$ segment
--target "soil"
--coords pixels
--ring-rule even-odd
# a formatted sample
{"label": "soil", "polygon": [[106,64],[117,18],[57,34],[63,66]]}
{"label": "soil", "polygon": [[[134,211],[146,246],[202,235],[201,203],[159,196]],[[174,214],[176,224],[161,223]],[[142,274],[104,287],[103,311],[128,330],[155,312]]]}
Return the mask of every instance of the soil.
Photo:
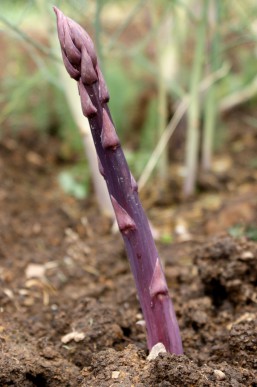
{"label": "soil", "polygon": [[[256,157],[256,130],[241,131],[239,117],[232,114],[229,119],[234,128],[230,154],[220,152],[216,161],[216,170],[211,174],[199,177],[199,194],[188,202],[183,202],[173,188],[178,184],[171,179],[165,192],[149,192],[142,195],[143,202],[153,225],[160,235],[157,245],[165,267],[165,271],[179,322],[184,348],[184,356],[162,353],[154,360],[148,361],[145,333],[138,321],[143,319],[121,237],[110,232],[110,221],[101,217],[92,194],[88,200],[79,201],[65,194],[58,185],[57,176],[63,166],[60,156],[58,140],[31,132],[25,132],[16,137],[4,135],[0,141],[0,279],[1,283],[0,296],[0,386],[39,387],[74,386],[93,387],[122,386],[126,387],[161,386],[257,386],[257,244],[254,232],[257,228],[257,172],[249,167],[250,159]],[[241,159],[240,143],[247,156]],[[167,234],[173,238],[172,243],[163,237]]]}

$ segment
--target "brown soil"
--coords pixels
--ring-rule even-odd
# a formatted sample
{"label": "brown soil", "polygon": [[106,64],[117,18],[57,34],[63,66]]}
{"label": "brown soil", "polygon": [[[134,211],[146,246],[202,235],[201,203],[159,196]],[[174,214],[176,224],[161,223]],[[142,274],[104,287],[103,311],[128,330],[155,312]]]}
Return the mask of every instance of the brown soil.
{"label": "brown soil", "polygon": [[[3,137],[0,144],[0,282],[0,338],[1,342],[0,385],[25,387],[36,386],[82,386],[86,387],[123,386],[133,387],[154,386],[257,386],[257,243],[250,240],[246,231],[249,226],[257,228],[257,181],[256,172],[249,173],[247,164],[237,162],[236,167],[204,178],[200,182],[201,194],[192,202],[155,207],[160,199],[156,194],[150,203],[145,195],[144,202],[153,224],[160,233],[174,233],[173,244],[158,242],[158,249],[165,265],[165,270],[180,325],[185,355],[160,354],[156,360],[148,361],[145,334],[140,325],[135,323],[142,318],[132,277],[120,237],[109,233],[109,222],[101,217],[92,199],[80,202],[64,194],[58,186],[57,175],[60,169],[57,141],[30,133],[15,139]],[[243,230],[237,239],[228,235],[228,229],[235,230],[239,223]],[[256,154],[256,142],[249,141],[248,155]],[[177,225],[182,224],[186,232],[176,234]],[[230,156],[233,163],[240,158],[236,152]]]}

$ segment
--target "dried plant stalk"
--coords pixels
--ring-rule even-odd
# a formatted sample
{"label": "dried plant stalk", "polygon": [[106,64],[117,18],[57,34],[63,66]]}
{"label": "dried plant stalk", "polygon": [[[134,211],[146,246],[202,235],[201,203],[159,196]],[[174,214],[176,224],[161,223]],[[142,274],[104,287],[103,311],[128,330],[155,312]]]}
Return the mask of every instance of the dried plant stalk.
{"label": "dried plant stalk", "polygon": [[148,221],[138,197],[137,185],[129,169],[108,108],[109,94],[103,76],[99,67],[97,58],[92,41],[84,29],[54,7],[57,17],[57,26],[64,64],[70,76],[78,82],[78,86],[83,114],[88,118],[98,157],[99,169],[105,179],[116,216],[118,225],[122,235],[134,277],[146,325],[148,346],[150,350],[158,342],[163,343],[167,351],[177,354],[183,353],[179,329],[156,247],[150,230]]}

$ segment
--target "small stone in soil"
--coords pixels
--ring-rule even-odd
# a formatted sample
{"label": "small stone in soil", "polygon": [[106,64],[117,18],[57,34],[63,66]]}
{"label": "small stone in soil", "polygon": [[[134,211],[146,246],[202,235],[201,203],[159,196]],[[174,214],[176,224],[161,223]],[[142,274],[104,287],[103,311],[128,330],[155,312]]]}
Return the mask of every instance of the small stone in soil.
{"label": "small stone in soil", "polygon": [[116,379],[119,378],[120,372],[121,371],[113,371],[112,374],[112,379]]}
{"label": "small stone in soil", "polygon": [[167,352],[165,347],[162,343],[159,343],[155,344],[151,350],[149,356],[148,354],[147,360],[150,361],[156,359],[157,357],[160,353],[165,353]]}
{"label": "small stone in soil", "polygon": [[26,278],[44,278],[45,273],[45,269],[44,265],[37,264],[31,263],[27,266],[27,267],[25,271]]}
{"label": "small stone in soil", "polygon": [[225,379],[226,377],[225,373],[220,370],[215,369],[214,371],[213,371],[216,378],[216,379],[220,381]]}
{"label": "small stone in soil", "polygon": [[254,254],[250,251],[244,251],[241,256],[240,255],[241,260],[250,260],[254,258]]}
{"label": "small stone in soil", "polygon": [[73,340],[76,342],[82,341],[85,337],[85,334],[82,332],[78,332],[74,331],[67,334],[62,337],[61,340],[63,344],[66,344]]}

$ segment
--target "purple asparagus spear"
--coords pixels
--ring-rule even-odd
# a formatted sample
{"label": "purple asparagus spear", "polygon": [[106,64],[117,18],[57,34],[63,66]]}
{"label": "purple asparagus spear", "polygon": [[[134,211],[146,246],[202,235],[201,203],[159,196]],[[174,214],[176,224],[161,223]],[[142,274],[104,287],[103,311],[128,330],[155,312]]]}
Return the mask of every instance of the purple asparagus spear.
{"label": "purple asparagus spear", "polygon": [[137,185],[129,169],[114,126],[108,106],[109,94],[102,74],[100,69],[92,40],[82,27],[66,16],[54,6],[57,19],[58,32],[64,64],[69,75],[77,81],[83,114],[88,118],[98,157],[100,171],[106,182],[116,216],[118,225],[124,241],[131,268],[133,273],[146,325],[148,346],[149,350],[159,342],[163,343],[167,351],[176,354],[182,354],[183,351],[179,329],[160,261],[147,219],[138,196]]}

